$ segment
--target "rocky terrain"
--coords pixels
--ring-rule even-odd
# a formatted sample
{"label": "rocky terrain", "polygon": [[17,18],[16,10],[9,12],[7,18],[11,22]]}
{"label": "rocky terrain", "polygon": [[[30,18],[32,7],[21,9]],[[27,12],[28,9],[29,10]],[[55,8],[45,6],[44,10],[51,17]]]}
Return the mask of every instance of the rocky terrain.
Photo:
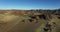
{"label": "rocky terrain", "polygon": [[51,31],[50,30],[46,32],[59,32],[60,32],[60,9],[55,9],[57,10],[0,10],[0,32],[45,32],[44,27],[45,29],[45,26],[47,23],[51,25]]}

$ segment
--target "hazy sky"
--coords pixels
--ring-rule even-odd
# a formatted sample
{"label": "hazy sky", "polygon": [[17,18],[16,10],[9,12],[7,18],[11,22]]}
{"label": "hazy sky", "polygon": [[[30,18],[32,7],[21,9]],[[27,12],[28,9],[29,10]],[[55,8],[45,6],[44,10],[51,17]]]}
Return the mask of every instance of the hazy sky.
{"label": "hazy sky", "polygon": [[0,0],[0,9],[49,9],[60,8],[60,0]]}

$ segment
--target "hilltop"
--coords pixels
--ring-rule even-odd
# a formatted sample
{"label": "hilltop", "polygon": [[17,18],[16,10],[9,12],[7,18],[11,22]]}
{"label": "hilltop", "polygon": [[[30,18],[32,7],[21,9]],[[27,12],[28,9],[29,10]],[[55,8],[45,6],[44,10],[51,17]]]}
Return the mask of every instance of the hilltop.
{"label": "hilltop", "polygon": [[60,28],[60,24],[59,26],[60,22],[60,9],[52,10],[44,10],[38,9],[36,10],[0,10],[0,32],[42,32],[45,24],[48,22],[50,23],[54,23],[52,22],[57,23],[55,24],[57,25],[53,24],[51,25],[54,26],[55,25],[55,29],[54,27],[52,28],[54,28],[52,32],[59,32]]}

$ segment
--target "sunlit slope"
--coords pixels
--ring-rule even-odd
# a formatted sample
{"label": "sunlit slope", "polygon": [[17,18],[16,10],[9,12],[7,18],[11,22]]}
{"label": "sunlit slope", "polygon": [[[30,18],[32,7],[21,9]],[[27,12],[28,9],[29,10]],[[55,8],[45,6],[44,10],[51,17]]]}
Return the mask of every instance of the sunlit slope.
{"label": "sunlit slope", "polygon": [[[0,28],[0,32],[43,32],[44,25],[45,25],[47,21],[54,22],[56,23],[56,27],[54,28],[52,32],[60,31],[58,30],[60,27],[60,18],[59,20],[57,15],[55,15],[51,14],[50,17],[51,15],[51,20],[48,15],[50,14],[46,14],[47,16],[46,15],[47,19],[42,19],[37,17],[36,15],[39,15],[44,14],[46,13],[41,13],[34,11],[35,12],[29,11],[0,11],[0,25],[1,23]],[[33,19],[33,21],[31,22],[28,20],[32,18],[28,16],[34,16],[35,15],[37,19]]]}

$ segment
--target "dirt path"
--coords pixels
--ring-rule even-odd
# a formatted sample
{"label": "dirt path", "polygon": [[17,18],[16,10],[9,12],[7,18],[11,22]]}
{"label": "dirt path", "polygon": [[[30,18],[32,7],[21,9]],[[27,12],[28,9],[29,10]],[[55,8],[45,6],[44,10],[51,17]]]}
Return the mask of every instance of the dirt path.
{"label": "dirt path", "polygon": [[8,31],[18,24],[23,18],[19,17],[21,18],[17,20],[19,21],[15,20],[17,21],[13,21],[10,23],[5,24],[7,25],[3,25],[0,29],[2,30],[0,32],[7,32]]}

